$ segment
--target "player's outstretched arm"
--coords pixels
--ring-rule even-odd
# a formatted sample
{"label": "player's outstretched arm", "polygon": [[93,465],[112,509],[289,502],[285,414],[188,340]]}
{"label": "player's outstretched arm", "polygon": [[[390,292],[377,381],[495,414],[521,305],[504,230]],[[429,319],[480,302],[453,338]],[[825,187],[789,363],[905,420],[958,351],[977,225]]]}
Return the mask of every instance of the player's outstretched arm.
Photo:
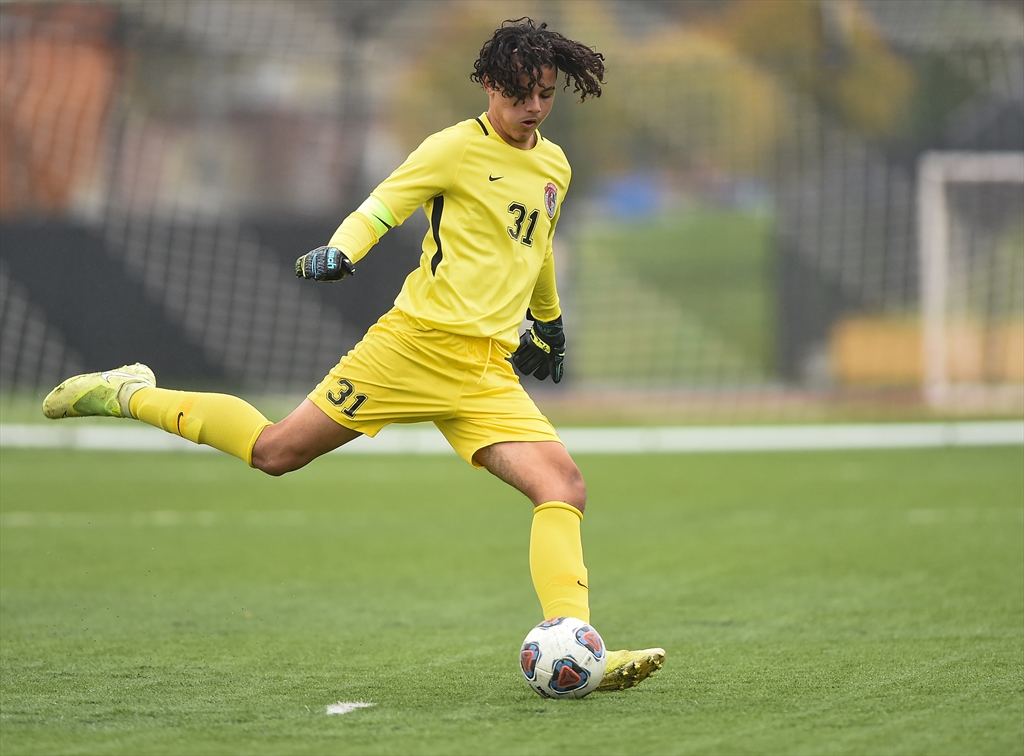
{"label": "player's outstretched arm", "polygon": [[310,251],[297,259],[295,265],[295,276],[300,278],[331,282],[338,281],[355,272],[355,266],[344,253],[336,247],[330,247],[324,246]]}
{"label": "player's outstretched arm", "polygon": [[[555,384],[562,380],[565,349],[565,340],[562,317],[559,316],[552,321],[546,322],[534,320],[532,327],[522,334],[519,346],[513,354],[511,359],[516,369],[523,375],[531,374],[539,380],[544,380],[550,376]],[[528,312],[527,317],[531,318],[532,314]]]}

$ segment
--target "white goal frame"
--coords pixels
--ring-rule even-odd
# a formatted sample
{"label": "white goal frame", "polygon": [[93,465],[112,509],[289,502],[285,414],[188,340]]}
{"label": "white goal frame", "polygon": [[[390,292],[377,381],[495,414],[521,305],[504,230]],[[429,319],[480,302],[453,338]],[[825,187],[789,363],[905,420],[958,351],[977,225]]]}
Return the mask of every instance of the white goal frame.
{"label": "white goal frame", "polygon": [[918,161],[918,185],[917,189],[919,277],[922,333],[923,386],[926,403],[937,408],[947,406],[957,398],[950,385],[946,318],[949,282],[949,213],[946,188],[951,183],[1024,183],[1024,152],[934,152],[923,152]]}

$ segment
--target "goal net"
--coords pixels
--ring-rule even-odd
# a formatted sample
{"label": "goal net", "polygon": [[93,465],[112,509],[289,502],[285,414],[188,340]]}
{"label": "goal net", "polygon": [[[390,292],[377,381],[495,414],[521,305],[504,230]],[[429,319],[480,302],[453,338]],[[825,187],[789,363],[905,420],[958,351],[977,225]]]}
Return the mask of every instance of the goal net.
{"label": "goal net", "polygon": [[963,408],[1019,405],[1024,394],[1024,153],[928,152],[919,159],[918,200],[921,323],[924,390],[928,403],[940,409],[954,404]]}

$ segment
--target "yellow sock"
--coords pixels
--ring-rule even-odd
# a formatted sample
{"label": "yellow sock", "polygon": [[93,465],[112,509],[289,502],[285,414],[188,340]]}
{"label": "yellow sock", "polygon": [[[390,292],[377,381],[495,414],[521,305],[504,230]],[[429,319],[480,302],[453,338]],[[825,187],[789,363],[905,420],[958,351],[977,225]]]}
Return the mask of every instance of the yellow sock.
{"label": "yellow sock", "polygon": [[566,503],[553,501],[535,507],[531,533],[530,552],[531,576],[546,619],[562,616],[573,616],[588,622],[590,617],[587,569],[584,564],[580,528],[583,513]]}
{"label": "yellow sock", "polygon": [[222,394],[175,391],[153,387],[144,387],[135,391],[129,402],[129,409],[134,418],[199,444],[205,444],[239,458],[251,465],[252,449],[262,430],[272,423],[256,409],[243,400],[233,396]]}

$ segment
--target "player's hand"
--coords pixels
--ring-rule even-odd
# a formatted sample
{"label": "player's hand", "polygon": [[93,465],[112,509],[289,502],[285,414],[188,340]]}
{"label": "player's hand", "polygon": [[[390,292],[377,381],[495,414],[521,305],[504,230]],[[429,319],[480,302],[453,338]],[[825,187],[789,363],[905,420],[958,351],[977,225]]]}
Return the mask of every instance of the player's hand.
{"label": "player's hand", "polygon": [[532,327],[522,334],[519,346],[511,357],[513,365],[523,375],[531,374],[539,380],[544,380],[550,376],[556,385],[562,379],[565,350],[565,339],[562,318],[560,316],[551,322],[534,321]]}
{"label": "player's hand", "polygon": [[295,276],[300,278],[331,282],[338,281],[355,272],[354,264],[348,259],[342,251],[335,247],[328,247],[324,246],[310,251],[297,259],[295,265]]}

